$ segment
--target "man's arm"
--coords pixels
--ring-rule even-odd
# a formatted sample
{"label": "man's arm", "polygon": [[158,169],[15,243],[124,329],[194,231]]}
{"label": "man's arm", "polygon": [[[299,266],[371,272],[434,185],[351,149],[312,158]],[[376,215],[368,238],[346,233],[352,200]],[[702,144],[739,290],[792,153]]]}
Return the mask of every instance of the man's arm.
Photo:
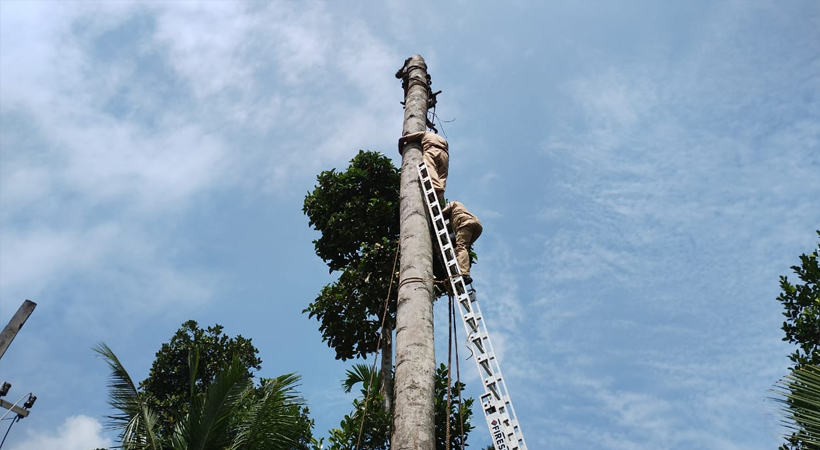
{"label": "man's arm", "polygon": [[426,132],[427,131],[419,131],[421,132],[410,133],[412,134],[405,135],[399,138],[398,143],[398,150],[401,155],[405,144],[409,142],[420,141]]}

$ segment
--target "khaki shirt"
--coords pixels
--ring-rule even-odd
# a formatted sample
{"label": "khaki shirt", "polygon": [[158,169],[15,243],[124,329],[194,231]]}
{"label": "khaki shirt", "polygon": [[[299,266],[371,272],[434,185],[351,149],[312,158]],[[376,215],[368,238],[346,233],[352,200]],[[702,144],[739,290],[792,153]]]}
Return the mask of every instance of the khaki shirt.
{"label": "khaki shirt", "polygon": [[434,133],[430,132],[424,132],[422,139],[422,145],[423,151],[427,151],[433,148],[438,148],[448,153],[448,144],[446,140],[442,137]]}

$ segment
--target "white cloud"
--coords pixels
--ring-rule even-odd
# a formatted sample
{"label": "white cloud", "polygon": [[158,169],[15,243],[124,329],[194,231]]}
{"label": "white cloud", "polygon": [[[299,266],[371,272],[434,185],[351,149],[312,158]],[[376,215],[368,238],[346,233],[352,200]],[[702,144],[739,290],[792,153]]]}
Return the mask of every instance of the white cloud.
{"label": "white cloud", "polygon": [[85,415],[69,416],[56,430],[50,431],[40,430],[36,431],[26,430],[26,436],[23,441],[13,446],[8,450],[89,450],[97,448],[107,448],[114,445],[111,439],[102,434],[102,425],[96,420]]}
{"label": "white cloud", "polygon": [[[33,4],[3,4],[2,49],[2,155],[0,190],[2,232],[0,288],[7,294],[34,296],[42,289],[72,275],[98,273],[94,280],[109,278],[121,291],[153,299],[147,305],[181,294],[182,298],[207,298],[210,283],[194,282],[192,273],[182,273],[169,260],[169,230],[146,229],[158,220],[173,224],[204,194],[240,184],[258,192],[259,185],[287,186],[285,181],[328,162],[307,156],[324,146],[297,140],[293,132],[285,139],[266,133],[299,130],[314,139],[348,146],[342,151],[334,145],[334,159],[355,149],[351,138],[339,140],[337,130],[358,130],[372,126],[377,113],[327,116],[320,133],[307,133],[310,123],[297,123],[321,108],[321,95],[308,89],[305,74],[314,72],[326,59],[323,49],[335,46],[322,5],[290,9],[289,5],[206,4],[188,2],[169,4],[103,4],[69,3],[52,9]],[[290,92],[280,80],[303,87]],[[267,145],[241,143],[249,138]],[[339,120],[354,121],[340,128]]]}

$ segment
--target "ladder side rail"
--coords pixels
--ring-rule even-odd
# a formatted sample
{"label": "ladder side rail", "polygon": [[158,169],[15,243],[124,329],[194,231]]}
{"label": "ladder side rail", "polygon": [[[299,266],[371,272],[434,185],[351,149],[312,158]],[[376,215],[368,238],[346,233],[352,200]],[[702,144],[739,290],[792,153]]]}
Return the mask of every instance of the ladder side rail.
{"label": "ladder side rail", "polygon": [[[498,419],[506,425],[508,437],[512,436],[511,440],[518,443],[521,447],[515,446],[510,447],[523,449],[527,448],[521,432],[520,425],[514,410],[507,387],[501,372],[499,360],[496,356],[477,301],[473,301],[473,316],[479,318],[476,332],[464,320],[465,332],[467,332],[471,350],[484,386],[485,394],[490,396],[492,405],[498,410],[497,415],[487,416],[488,425],[491,429],[494,434],[492,420]],[[479,337],[484,347],[483,353],[474,345],[473,337]],[[487,374],[481,363],[480,358],[486,360],[492,374]],[[489,389],[491,384],[495,385],[498,396]],[[469,314],[464,314],[464,308],[460,305],[463,319]]]}
{"label": "ladder side rail", "polygon": [[502,399],[506,398],[505,409],[510,419],[510,423],[518,428],[516,436],[522,444],[522,449],[527,449],[520,427],[519,422],[512,403],[506,383],[501,371],[500,362],[497,357],[493,348],[489,333],[487,330],[480,307],[477,300],[472,303],[474,304],[472,308],[475,314],[483,318],[479,326],[486,338],[487,354],[492,356],[490,365],[495,372],[494,374],[498,381],[497,382]]}
{"label": "ladder side rail", "polygon": [[[495,411],[491,414],[485,413],[485,417],[492,436],[499,432],[500,423],[504,425],[501,429],[509,442],[508,447],[512,450],[527,450],[526,446],[517,416],[515,414],[507,387],[500,369],[500,362],[496,356],[478,303],[474,296],[475,292],[471,290],[469,294],[457,296],[459,300],[466,298],[472,309],[468,311],[460,301],[458,302],[469,344],[483,385],[485,393],[482,397],[489,397],[489,402],[482,402],[482,407],[486,409],[487,404]],[[469,316],[477,323],[475,330],[466,322]],[[480,340],[483,350],[478,348],[475,344],[475,338]],[[487,362],[490,374],[481,364],[482,360]],[[496,392],[491,391],[490,386],[495,386]]]}
{"label": "ladder side rail", "polygon": [[[514,439],[510,438],[509,431],[516,435],[516,429],[517,421],[512,420],[503,413],[509,409],[506,407],[508,395],[502,395],[499,400],[489,387],[492,376],[486,373],[479,360],[479,356],[485,356],[489,359],[495,359],[494,355],[489,355],[487,347],[482,354],[474,343],[471,337],[482,331],[475,332],[471,329],[467,322],[463,320],[466,333],[468,337],[469,346],[481,380],[484,392],[481,398],[482,413],[484,416],[494,444],[498,447],[503,443],[508,448],[512,450],[524,450],[527,446],[519,447],[518,442],[522,442],[517,437]],[[464,309],[460,304],[459,308]],[[503,438],[503,442],[498,440]],[[509,426],[505,426],[508,422]]]}

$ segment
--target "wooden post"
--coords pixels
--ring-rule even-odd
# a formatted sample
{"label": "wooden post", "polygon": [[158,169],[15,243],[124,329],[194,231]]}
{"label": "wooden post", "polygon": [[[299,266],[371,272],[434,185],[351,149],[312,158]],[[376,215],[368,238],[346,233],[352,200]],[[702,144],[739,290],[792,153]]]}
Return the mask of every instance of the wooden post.
{"label": "wooden post", "polygon": [[[401,185],[400,198],[400,241],[401,255],[396,322],[396,354],[394,423],[391,445],[391,450],[435,450],[434,396],[435,366],[433,322],[433,285],[429,280],[433,279],[432,262],[432,241],[418,176],[417,166],[422,160],[422,149],[419,142],[404,144],[402,151]],[[426,64],[420,55],[415,55],[407,60],[397,76],[403,78],[405,89],[405,112],[403,128],[403,135],[426,130],[429,91]]]}
{"label": "wooden post", "polygon": [[15,314],[0,334],[0,359],[2,357],[18,332],[36,307],[36,303],[26,299],[23,304],[20,306]]}

